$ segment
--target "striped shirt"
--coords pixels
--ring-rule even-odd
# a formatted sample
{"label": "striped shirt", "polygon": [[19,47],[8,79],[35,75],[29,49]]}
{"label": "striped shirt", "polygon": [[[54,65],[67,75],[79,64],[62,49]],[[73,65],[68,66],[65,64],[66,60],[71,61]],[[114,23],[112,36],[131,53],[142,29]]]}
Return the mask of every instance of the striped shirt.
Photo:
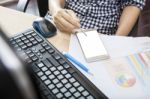
{"label": "striped shirt", "polygon": [[80,23],[82,28],[87,29],[97,29],[98,32],[101,33],[110,35],[115,33],[118,27],[119,20],[122,13],[124,7],[131,5],[136,6],[142,10],[145,4],[145,0],[66,0],[65,4],[65,8],[73,10],[80,19]]}

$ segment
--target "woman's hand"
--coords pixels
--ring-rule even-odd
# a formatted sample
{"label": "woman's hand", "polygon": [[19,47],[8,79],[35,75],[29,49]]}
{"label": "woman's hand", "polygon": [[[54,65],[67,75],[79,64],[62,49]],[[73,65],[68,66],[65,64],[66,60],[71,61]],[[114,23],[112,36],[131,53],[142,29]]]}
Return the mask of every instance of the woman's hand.
{"label": "woman's hand", "polygon": [[81,28],[80,27],[80,20],[76,17],[75,13],[71,10],[64,9],[60,9],[53,15],[53,19],[56,26],[60,31],[68,33],[73,33],[75,29]]}

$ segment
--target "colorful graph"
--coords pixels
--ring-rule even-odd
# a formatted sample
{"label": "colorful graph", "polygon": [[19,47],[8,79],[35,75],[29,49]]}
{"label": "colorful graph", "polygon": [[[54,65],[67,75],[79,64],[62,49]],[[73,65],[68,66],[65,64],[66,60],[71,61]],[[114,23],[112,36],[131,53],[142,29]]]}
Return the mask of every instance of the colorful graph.
{"label": "colorful graph", "polygon": [[130,67],[131,66],[138,77],[138,78],[142,84],[146,86],[149,85],[150,85],[150,51],[146,51],[144,52],[143,52],[131,55],[126,57],[128,62],[130,63]]}
{"label": "colorful graph", "polygon": [[136,79],[132,76],[127,74],[119,73],[120,74],[116,75],[116,79],[115,79],[118,85],[122,86],[123,87],[129,87],[133,86],[136,82]]}
{"label": "colorful graph", "polygon": [[111,77],[117,84],[118,85],[122,87],[130,87],[134,86],[137,81],[136,79],[138,79],[138,81],[140,81],[142,85],[143,85],[147,88],[148,86],[150,89],[150,50],[148,51],[146,51],[134,54],[124,57],[111,60],[106,63],[106,66],[109,72]]}

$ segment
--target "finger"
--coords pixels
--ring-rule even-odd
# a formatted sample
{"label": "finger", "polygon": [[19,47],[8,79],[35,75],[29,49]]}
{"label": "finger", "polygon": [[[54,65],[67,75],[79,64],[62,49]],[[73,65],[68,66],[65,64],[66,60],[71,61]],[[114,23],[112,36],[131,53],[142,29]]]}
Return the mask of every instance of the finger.
{"label": "finger", "polygon": [[63,18],[58,18],[55,22],[59,27],[60,28],[62,29],[60,30],[71,31],[72,32],[76,27],[68,22]]}
{"label": "finger", "polygon": [[65,11],[66,12],[63,12],[61,16],[70,23],[75,26],[79,28],[80,27],[80,23],[79,20],[78,20],[70,15],[69,13]]}
{"label": "finger", "polygon": [[59,29],[61,32],[63,28],[63,26],[59,23],[54,21],[55,24],[58,30]]}
{"label": "finger", "polygon": [[75,13],[71,10],[66,10],[69,15],[73,17],[79,22],[80,22],[79,18],[77,17]]}
{"label": "finger", "polygon": [[56,16],[55,18],[56,22],[60,23],[64,26],[62,27],[68,28],[68,27],[72,29],[76,28],[80,28],[78,27],[77,26],[72,24],[69,22],[68,23],[68,19],[67,21],[64,17],[60,17]]}

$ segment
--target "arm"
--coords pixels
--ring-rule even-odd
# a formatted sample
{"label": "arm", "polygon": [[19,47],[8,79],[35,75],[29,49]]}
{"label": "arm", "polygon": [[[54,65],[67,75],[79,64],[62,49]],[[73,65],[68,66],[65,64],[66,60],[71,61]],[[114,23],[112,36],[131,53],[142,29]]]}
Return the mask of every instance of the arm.
{"label": "arm", "polygon": [[139,8],[135,6],[128,6],[126,7],[125,7],[122,13],[119,23],[118,28],[116,32],[116,35],[124,36],[128,35],[134,26],[137,20],[140,13],[140,8]]}
{"label": "arm", "polygon": [[65,0],[49,0],[49,9],[52,15],[56,13],[56,12],[62,8],[65,3]]}
{"label": "arm", "polygon": [[62,7],[64,6],[65,0],[49,0],[49,6],[50,12],[53,18],[53,20],[57,28],[61,31],[67,33],[73,33],[74,30],[80,28],[80,20],[76,17],[75,13],[71,10],[63,9]]}

